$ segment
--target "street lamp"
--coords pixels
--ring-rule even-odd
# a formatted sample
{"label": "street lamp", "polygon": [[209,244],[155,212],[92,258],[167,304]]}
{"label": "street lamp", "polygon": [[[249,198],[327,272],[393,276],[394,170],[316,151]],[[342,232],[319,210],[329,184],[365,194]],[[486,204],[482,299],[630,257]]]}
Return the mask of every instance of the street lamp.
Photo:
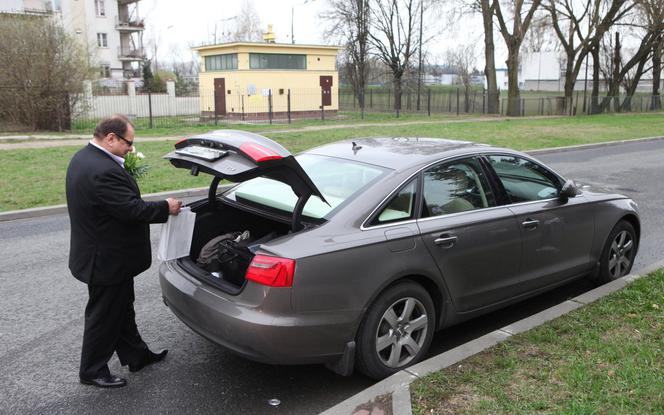
{"label": "street lamp", "polygon": [[[292,44],[295,44],[294,37],[294,9],[295,3],[291,8],[291,38]],[[314,0],[305,0],[304,2],[296,4],[299,5],[297,6],[313,2]]]}

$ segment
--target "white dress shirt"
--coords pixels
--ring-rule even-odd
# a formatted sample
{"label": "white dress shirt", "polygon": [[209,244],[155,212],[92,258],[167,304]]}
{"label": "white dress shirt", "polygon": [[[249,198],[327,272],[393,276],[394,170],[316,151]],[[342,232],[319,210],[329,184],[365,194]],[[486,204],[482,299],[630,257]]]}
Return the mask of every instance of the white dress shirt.
{"label": "white dress shirt", "polygon": [[124,158],[121,157],[114,154],[113,154],[98,144],[96,143],[94,139],[93,139],[89,141],[90,144],[96,147],[104,152],[110,156],[123,168],[124,168]]}

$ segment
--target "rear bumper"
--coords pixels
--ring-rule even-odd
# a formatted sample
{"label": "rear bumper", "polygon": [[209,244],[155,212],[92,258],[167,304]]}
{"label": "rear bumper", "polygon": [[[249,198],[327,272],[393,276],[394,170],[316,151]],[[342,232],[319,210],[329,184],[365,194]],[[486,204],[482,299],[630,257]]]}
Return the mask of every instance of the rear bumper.
{"label": "rear bumper", "polygon": [[161,264],[159,270],[161,287],[164,300],[174,314],[194,331],[210,340],[227,348],[236,353],[249,359],[272,364],[300,364],[329,362],[339,358],[343,353],[347,343],[353,340],[360,312],[336,311],[299,314],[292,311],[290,300],[291,288],[272,288],[249,282],[238,296],[229,295],[188,275],[173,260]]}

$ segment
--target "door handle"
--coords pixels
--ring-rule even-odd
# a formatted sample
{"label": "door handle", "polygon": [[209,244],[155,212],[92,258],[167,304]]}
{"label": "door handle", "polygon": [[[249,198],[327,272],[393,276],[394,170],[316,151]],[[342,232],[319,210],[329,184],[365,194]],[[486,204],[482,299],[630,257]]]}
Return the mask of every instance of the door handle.
{"label": "door handle", "polygon": [[522,223],[523,228],[527,229],[528,230],[532,230],[537,228],[539,224],[539,220],[536,220],[528,218]]}
{"label": "door handle", "polygon": [[456,243],[458,239],[457,236],[450,235],[448,234],[443,234],[439,236],[441,237],[434,239],[434,243],[439,246],[446,249],[452,248]]}

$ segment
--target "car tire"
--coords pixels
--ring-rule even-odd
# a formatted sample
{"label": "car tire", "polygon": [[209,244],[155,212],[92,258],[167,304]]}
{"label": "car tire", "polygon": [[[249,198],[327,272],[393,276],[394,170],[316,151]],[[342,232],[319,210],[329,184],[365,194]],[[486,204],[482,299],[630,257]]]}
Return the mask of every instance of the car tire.
{"label": "car tire", "polygon": [[622,220],[614,226],[605,243],[600,259],[600,266],[598,278],[598,283],[606,283],[622,277],[626,275],[631,271],[638,246],[638,242],[634,228],[629,222]]}
{"label": "car tire", "polygon": [[420,361],[426,353],[430,345],[434,331],[436,318],[434,305],[430,296],[422,286],[412,281],[399,283],[389,288],[378,297],[368,310],[359,329],[357,345],[357,369],[373,379],[381,379]]}

